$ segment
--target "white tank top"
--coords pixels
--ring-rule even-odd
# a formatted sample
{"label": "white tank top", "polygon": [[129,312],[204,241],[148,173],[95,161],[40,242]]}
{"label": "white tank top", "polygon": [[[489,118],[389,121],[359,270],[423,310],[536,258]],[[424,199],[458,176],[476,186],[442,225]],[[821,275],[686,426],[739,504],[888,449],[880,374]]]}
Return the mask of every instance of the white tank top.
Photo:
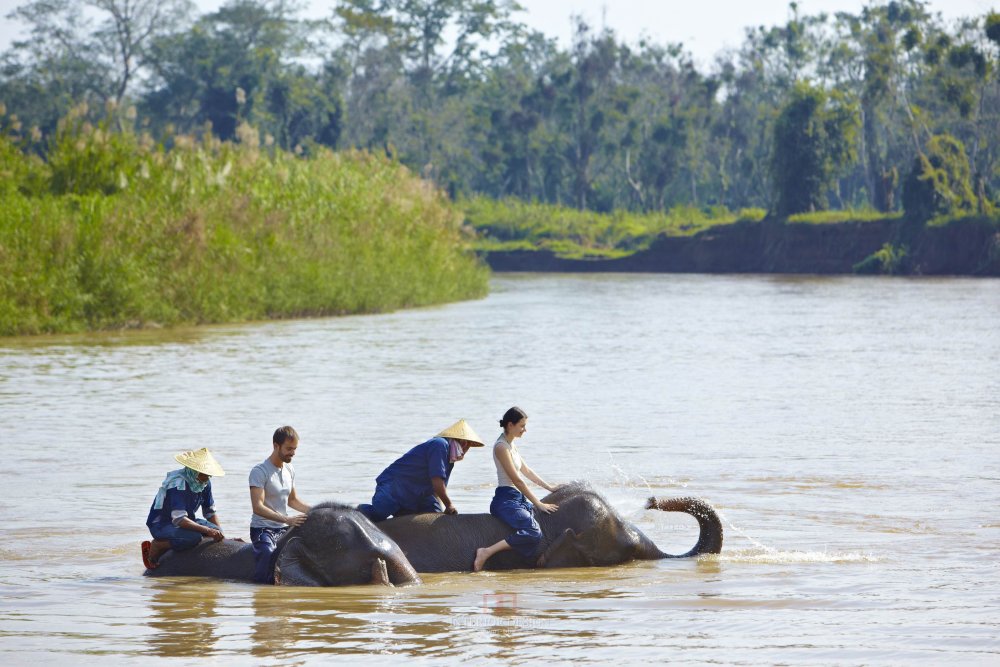
{"label": "white tank top", "polygon": [[506,471],[498,459],[497,454],[498,450],[504,449],[510,452],[511,458],[515,469],[520,472],[522,465],[522,460],[516,447],[506,441],[504,434],[500,434],[493,447],[493,459],[497,470],[498,486],[507,486],[516,488]]}

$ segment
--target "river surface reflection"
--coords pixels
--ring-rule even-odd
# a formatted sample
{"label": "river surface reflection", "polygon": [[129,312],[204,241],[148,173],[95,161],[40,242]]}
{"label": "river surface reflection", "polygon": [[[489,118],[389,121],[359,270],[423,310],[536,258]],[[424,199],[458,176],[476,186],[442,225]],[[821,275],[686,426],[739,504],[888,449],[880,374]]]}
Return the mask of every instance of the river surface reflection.
{"label": "river surface reflection", "polygon": [[[1000,518],[1000,281],[659,275],[497,275],[485,300],[382,315],[83,336],[0,339],[0,406],[9,461],[0,508],[0,663],[101,664],[168,658],[180,664],[321,664],[338,655],[375,665],[413,656],[440,664],[566,662],[864,663],[995,664],[1000,660]],[[687,517],[642,510],[646,496],[700,495],[723,515],[727,538],[722,555],[689,560],[634,563],[606,569],[429,575],[422,586],[403,588],[288,589],[193,579],[144,579],[138,550],[150,502],[176,451],[209,445],[229,474],[214,483],[217,503],[226,534],[248,538],[247,473],[270,452],[269,435],[278,424],[292,423],[303,437],[295,462],[300,495],[308,502],[368,500],[375,475],[398,454],[462,416],[487,440],[496,436],[496,419],[513,403],[531,415],[521,450],[534,468],[553,480],[588,479],[665,551],[680,552],[693,544],[697,524]],[[495,480],[489,454],[475,450],[455,468],[450,492],[461,512],[487,512]]]}

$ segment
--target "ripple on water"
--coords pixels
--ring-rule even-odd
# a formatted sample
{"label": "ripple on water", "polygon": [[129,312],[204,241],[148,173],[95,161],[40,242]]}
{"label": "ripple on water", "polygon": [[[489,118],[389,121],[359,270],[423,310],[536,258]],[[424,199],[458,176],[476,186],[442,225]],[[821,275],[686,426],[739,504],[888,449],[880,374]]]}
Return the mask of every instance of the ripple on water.
{"label": "ripple on water", "polygon": [[[997,665],[997,478],[1000,303],[999,281],[666,275],[498,275],[488,299],[390,314],[86,337],[0,341],[0,415],[16,426],[18,456],[0,499],[0,663],[147,662],[150,656],[177,658],[183,664],[358,661],[423,660],[434,664],[587,663],[903,664],[955,662]],[[698,530],[690,516],[642,510],[646,497],[699,496],[720,510],[726,537],[721,555],[558,571],[428,575],[423,585],[405,588],[291,589],[195,579],[157,580],[143,577],[138,551],[146,510],[176,451],[208,444],[231,475],[212,484],[227,534],[248,536],[246,472],[270,451],[269,435],[278,424],[293,423],[304,438],[296,459],[296,484],[307,501],[370,499],[375,475],[398,454],[463,415],[484,438],[495,437],[497,413],[515,403],[533,415],[522,449],[531,466],[552,482],[585,477],[666,552],[690,549]],[[487,511],[496,477],[488,449],[458,465],[449,487],[461,511]]]}
{"label": "ripple on water", "polygon": [[891,484],[879,481],[860,479],[849,479],[809,476],[804,477],[792,476],[754,476],[746,478],[746,481],[756,483],[771,485],[776,492],[787,491],[795,492],[799,490],[828,488],[833,489],[855,489],[884,490],[892,488]]}

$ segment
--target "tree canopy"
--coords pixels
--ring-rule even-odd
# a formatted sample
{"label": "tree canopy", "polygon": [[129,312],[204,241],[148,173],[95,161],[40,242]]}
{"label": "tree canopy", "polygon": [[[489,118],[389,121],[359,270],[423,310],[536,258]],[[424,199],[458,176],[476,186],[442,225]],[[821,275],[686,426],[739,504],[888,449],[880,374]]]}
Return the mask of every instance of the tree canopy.
{"label": "tree canopy", "polygon": [[803,15],[793,2],[784,25],[749,28],[740,47],[719,53],[710,67],[697,67],[682,44],[632,43],[580,21],[567,48],[519,22],[520,6],[512,0],[339,0],[324,21],[305,21],[295,0],[230,0],[214,12],[198,13],[189,0],[30,0],[11,15],[27,25],[30,37],[0,54],[0,129],[20,148],[45,157],[57,144],[59,119],[86,101],[90,122],[101,121],[116,107],[136,107],[133,123],[156,139],[181,134],[250,140],[304,153],[321,146],[364,149],[393,157],[455,196],[512,197],[597,211],[657,212],[680,206],[766,209],[777,215],[835,207],[896,211],[906,204],[927,211],[993,209],[1000,180],[1000,14],[993,12],[948,24],[919,0],[895,0],[868,5],[856,13]]}

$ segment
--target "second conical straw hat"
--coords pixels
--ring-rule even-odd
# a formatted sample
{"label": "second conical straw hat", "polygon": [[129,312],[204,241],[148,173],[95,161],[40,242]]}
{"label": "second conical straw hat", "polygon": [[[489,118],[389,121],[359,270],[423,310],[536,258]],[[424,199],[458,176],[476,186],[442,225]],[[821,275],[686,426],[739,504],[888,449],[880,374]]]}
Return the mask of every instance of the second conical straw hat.
{"label": "second conical straw hat", "polygon": [[485,446],[482,440],[472,429],[468,424],[465,419],[459,419],[456,423],[439,433],[438,437],[452,438],[464,440],[470,442],[472,446],[480,447]]}

